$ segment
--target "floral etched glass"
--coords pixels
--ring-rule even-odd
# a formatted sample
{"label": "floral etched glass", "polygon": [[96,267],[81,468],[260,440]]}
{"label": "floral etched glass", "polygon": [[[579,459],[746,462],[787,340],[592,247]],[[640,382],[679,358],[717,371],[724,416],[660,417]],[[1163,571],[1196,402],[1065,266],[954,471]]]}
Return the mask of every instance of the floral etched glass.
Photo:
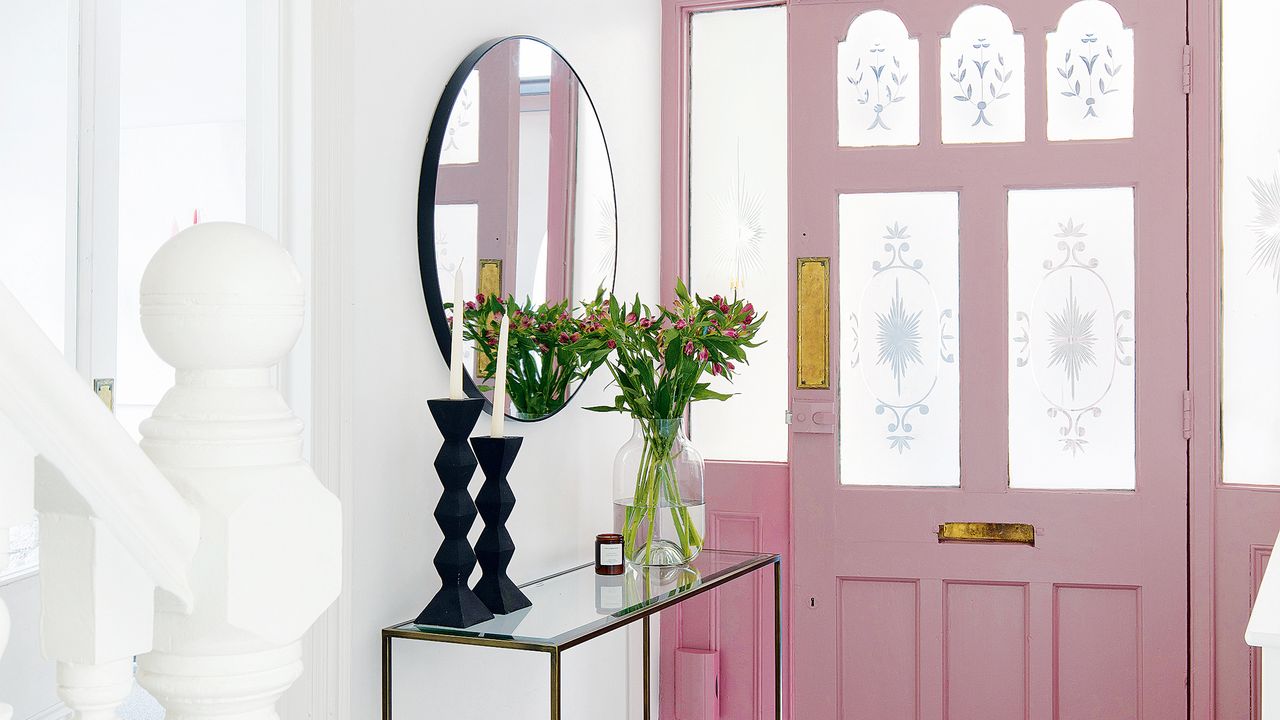
{"label": "floral etched glass", "polygon": [[1134,31],[1127,28],[1115,8],[1102,0],[1080,0],[1062,12],[1056,31],[1046,34],[1047,62],[1046,69],[1048,114],[1047,137],[1052,141],[1128,138],[1134,135]]}
{"label": "floral etched glass", "polygon": [[959,198],[956,192],[846,194],[840,196],[840,419],[841,484],[852,485],[932,486],[956,487],[960,484],[959,447]]}
{"label": "floral etched glass", "polygon": [[948,36],[941,39],[941,82],[942,138],[944,143],[1022,142],[1025,137],[1025,62],[1022,36],[1014,32],[1010,19],[1000,9],[980,3],[968,8],[957,17]]}
{"label": "floral etched glass", "polygon": [[704,545],[705,532],[704,458],[685,436],[682,419],[645,419],[635,418],[633,436],[617,453],[614,463],[614,528],[624,536],[624,553],[630,563],[648,566],[665,566],[685,564],[696,558]]}
{"label": "floral etched glass", "polygon": [[901,146],[919,145],[920,139],[919,41],[908,34],[908,30],[899,17],[891,12],[877,9],[862,13],[850,24],[845,38],[837,44],[838,145],[848,147]]}

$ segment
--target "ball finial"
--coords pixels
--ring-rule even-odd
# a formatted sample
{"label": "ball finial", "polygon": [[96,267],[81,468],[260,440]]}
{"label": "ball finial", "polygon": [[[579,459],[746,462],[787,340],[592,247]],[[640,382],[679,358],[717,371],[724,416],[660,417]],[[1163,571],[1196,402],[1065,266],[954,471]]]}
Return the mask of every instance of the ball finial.
{"label": "ball finial", "polygon": [[141,285],[142,328],[150,345],[164,361],[178,369],[244,369],[269,367],[279,362],[293,347],[302,329],[305,306],[305,292],[302,277],[288,252],[266,233],[247,225],[229,222],[209,222],[191,226],[164,243],[145,269]]}

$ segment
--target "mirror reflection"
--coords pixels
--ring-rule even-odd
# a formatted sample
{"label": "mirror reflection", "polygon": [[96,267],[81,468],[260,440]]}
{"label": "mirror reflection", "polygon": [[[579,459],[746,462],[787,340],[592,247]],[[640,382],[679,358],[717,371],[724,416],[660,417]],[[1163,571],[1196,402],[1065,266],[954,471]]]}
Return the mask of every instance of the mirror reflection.
{"label": "mirror reflection", "polygon": [[[454,302],[454,274],[461,268],[464,296],[473,303],[480,294],[492,302],[494,296],[513,299],[528,313],[547,319],[547,312],[562,304],[559,314],[613,286],[617,244],[614,187],[605,138],[591,100],[573,68],[550,45],[532,38],[508,38],[470,56],[457,71],[436,114],[448,112],[446,125],[432,124],[439,144],[432,222],[435,277],[429,279],[425,267],[422,280],[437,282],[443,305]],[[557,353],[558,332],[541,337],[536,327],[517,342],[514,336],[509,367],[529,369],[530,378],[508,376],[508,413],[516,419],[533,420],[551,415],[567,402],[585,375],[585,369],[565,367],[572,355]],[[473,340],[467,344],[464,367],[488,397],[492,395],[492,353]],[[442,348],[446,350],[450,310],[430,313]],[[485,320],[467,317],[472,326]]]}

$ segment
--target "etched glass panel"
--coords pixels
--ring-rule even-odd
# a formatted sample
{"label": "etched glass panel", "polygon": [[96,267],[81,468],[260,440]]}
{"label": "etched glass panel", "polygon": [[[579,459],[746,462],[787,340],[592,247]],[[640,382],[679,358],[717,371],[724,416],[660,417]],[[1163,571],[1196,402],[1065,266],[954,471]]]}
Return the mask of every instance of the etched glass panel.
{"label": "etched glass panel", "polygon": [[841,483],[850,485],[959,486],[958,258],[958,194],[951,192],[840,195],[839,205],[840,371],[839,375]]}
{"label": "etched glass panel", "polygon": [[464,83],[458,98],[454,105],[447,125],[442,147],[440,165],[454,165],[475,163],[479,161],[479,124],[480,100],[479,89],[480,79],[478,71],[473,70]]}
{"label": "etched glass panel", "polygon": [[[575,213],[574,272],[574,299],[593,298],[600,287],[611,288],[614,280],[617,234],[613,179],[604,135],[600,132],[583,130],[577,134],[576,191],[575,198],[581,209]],[[598,126],[594,109],[585,91],[579,90],[579,128],[594,128]]]}
{"label": "etched glass panel", "polygon": [[1132,490],[1135,486],[1134,315],[1134,197],[1133,188],[1014,190],[1008,196],[1009,370],[1009,470],[1011,487]]}
{"label": "etched glass panel", "polygon": [[919,41],[908,36],[907,28],[897,16],[884,10],[873,10],[859,15],[849,26],[845,39],[838,43],[837,72],[838,133],[840,145],[853,147],[919,145]]}
{"label": "etched glass panel", "polygon": [[1222,5],[1222,190],[1222,329],[1221,370],[1222,474],[1223,482],[1280,486],[1280,412],[1280,383],[1259,380],[1273,378],[1280,351],[1280,124],[1280,85],[1267,79],[1274,61],[1274,29],[1280,26],[1280,3],[1225,0]]}
{"label": "etched glass panel", "polygon": [[738,294],[769,314],[758,338],[766,344],[749,352],[750,367],[739,367],[733,383],[713,382],[715,391],[738,393],[726,402],[707,401],[694,404],[691,414],[691,437],[708,460],[785,461],[788,456],[788,431],[783,419],[787,405],[788,306],[787,185],[787,8],[775,7],[697,13],[692,17],[690,83],[689,267],[691,291],[705,296]]}
{"label": "etched glass panel", "polygon": [[1080,0],[1067,9],[1060,18],[1057,30],[1047,34],[1048,139],[1056,141],[1069,140],[1126,138],[1133,136],[1134,99],[1134,31],[1125,27],[1121,16],[1111,5],[1101,0]]}
{"label": "etched glass panel", "polygon": [[1020,142],[1025,139],[1024,45],[1022,36],[1014,32],[1009,18],[1000,10],[988,5],[975,5],[962,12],[953,24],[950,35],[941,39],[941,72],[942,141],[948,143]]}

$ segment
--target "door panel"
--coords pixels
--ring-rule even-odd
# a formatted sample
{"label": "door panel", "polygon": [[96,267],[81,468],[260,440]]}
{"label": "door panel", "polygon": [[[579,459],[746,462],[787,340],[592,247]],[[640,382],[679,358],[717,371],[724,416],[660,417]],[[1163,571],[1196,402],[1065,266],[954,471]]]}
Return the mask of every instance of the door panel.
{"label": "door panel", "polygon": [[[942,82],[955,83],[939,46],[969,2],[793,3],[790,7],[791,259],[830,256],[837,283],[832,289],[832,390],[792,390],[793,403],[839,403],[840,435],[791,433],[795,587],[793,683],[797,718],[970,717],[975,707],[998,717],[1169,718],[1186,715],[1186,443],[1182,434],[1182,393],[1186,386],[1186,106],[1180,64],[1186,29],[1183,8],[1148,4],[1022,0],[1003,7],[1025,47],[1025,141],[943,144],[943,103],[974,104],[939,91]],[[844,198],[886,193],[949,193],[958,198],[959,285],[953,337],[958,373],[959,485],[914,470],[896,471],[903,481],[849,484],[848,478],[871,472],[894,478],[894,454],[911,463],[923,441],[899,450],[885,434],[880,459],[844,445],[863,420],[850,414],[850,399],[868,391],[861,363],[875,362],[896,393],[895,358],[904,380],[924,368],[925,333],[943,334],[924,319],[935,305],[885,290],[876,311],[859,311],[855,327],[848,302],[867,294],[847,287],[858,246],[845,237],[868,212],[847,213]],[[842,113],[864,114],[858,133],[872,133],[877,116],[849,93],[851,40],[863,34],[857,19],[881,10],[893,12],[918,45],[918,138],[848,143]],[[1036,528],[1035,546],[938,542],[937,527],[948,521],[1025,522]],[[894,53],[910,54],[900,33],[888,36],[881,54],[864,45],[862,58],[893,84]],[[897,246],[891,222],[872,248]],[[907,85],[882,87],[882,97],[900,97]],[[893,128],[887,114],[909,106],[905,99],[879,114]],[[932,412],[914,428],[923,434]]]}

